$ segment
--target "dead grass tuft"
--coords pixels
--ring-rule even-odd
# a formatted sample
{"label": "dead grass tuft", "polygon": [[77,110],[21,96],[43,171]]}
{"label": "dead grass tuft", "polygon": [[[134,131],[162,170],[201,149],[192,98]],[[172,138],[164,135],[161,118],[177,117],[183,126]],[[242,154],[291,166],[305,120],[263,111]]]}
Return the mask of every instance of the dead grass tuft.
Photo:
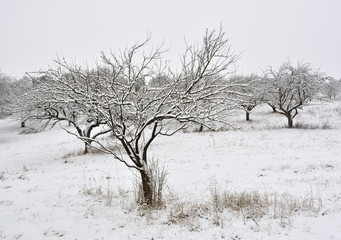
{"label": "dead grass tuft", "polygon": [[175,224],[185,227],[187,227],[189,231],[200,231],[201,227],[201,219],[208,219],[209,217],[210,211],[209,206],[206,205],[206,204],[190,202],[189,201],[185,202],[178,201],[174,203],[169,208],[169,213],[167,222],[163,223],[168,225]]}
{"label": "dead grass tuft", "polygon": [[[152,190],[153,195],[152,198],[152,202],[150,205],[151,208],[156,209],[162,208],[164,206],[163,193],[166,187],[167,183],[168,172],[165,166],[165,164],[161,164],[159,160],[154,156],[152,156],[149,161],[149,163],[147,167],[147,172],[150,178],[150,186]],[[138,204],[143,205],[145,202],[140,176],[136,175],[135,180],[134,188],[135,195],[135,199]]]}
{"label": "dead grass tuft", "polygon": [[66,153],[63,157],[62,155],[62,159],[66,159],[74,156],[79,156],[84,154],[84,151],[79,149],[79,150],[74,151]]}
{"label": "dead grass tuft", "polygon": [[97,198],[100,202],[104,202],[106,206],[111,206],[114,195],[111,186],[110,180],[109,178],[105,179],[107,180],[106,182],[102,181],[96,181],[96,178],[89,178],[87,184],[85,180],[82,192],[85,195],[89,195]]}
{"label": "dead grass tuft", "polygon": [[266,193],[261,193],[257,191],[230,192],[226,191],[220,193],[215,186],[211,190],[211,197],[210,201],[195,203],[189,201],[185,202],[175,201],[168,206],[169,212],[168,220],[165,224],[177,224],[188,227],[188,230],[195,231],[200,229],[200,222],[203,220],[208,220],[214,225],[224,228],[224,221],[228,220],[232,215],[242,219],[244,223],[251,220],[259,227],[261,220],[265,218],[269,219],[273,219],[277,221],[281,227],[291,226],[291,218],[296,215],[302,213],[311,213],[316,214],[322,209],[322,202],[320,197],[316,196],[311,192],[308,196],[301,198],[295,197],[288,194]]}

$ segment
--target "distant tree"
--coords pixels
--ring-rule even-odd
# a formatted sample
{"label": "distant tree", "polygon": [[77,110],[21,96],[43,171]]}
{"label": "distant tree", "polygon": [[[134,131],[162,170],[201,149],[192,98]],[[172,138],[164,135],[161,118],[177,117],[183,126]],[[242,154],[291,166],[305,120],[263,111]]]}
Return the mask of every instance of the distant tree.
{"label": "distant tree", "polygon": [[[17,111],[23,118],[43,122],[45,127],[50,124],[51,128],[56,124],[63,121],[69,122],[67,123],[75,128],[77,136],[86,138],[85,143],[84,153],[88,153],[91,149],[91,142],[97,137],[103,134],[110,132],[110,129],[105,129],[104,122],[95,114],[89,109],[79,104],[69,97],[70,93],[66,89],[64,85],[59,84],[59,82],[44,73],[38,73],[38,76],[32,77],[33,81],[33,87],[20,98],[20,104],[17,109]],[[71,78],[75,77],[69,74],[65,74],[63,78],[66,84],[72,85],[74,80]],[[79,83],[85,82],[77,86],[77,89],[84,90],[86,80],[85,75],[83,79],[78,79]]]}
{"label": "distant tree", "polygon": [[237,86],[239,101],[239,107],[243,110],[245,111],[245,115],[246,121],[250,121],[250,114],[253,109],[258,105],[262,103],[264,94],[262,90],[262,79],[253,73],[252,75],[248,76],[234,76],[229,80],[232,82]]}
{"label": "distant tree", "polygon": [[0,117],[3,117],[11,115],[14,113],[16,108],[18,104],[18,101],[23,94],[28,90],[31,84],[31,81],[26,77],[24,77],[18,80],[9,76],[5,74],[0,71]]}
{"label": "distant tree", "polygon": [[11,85],[10,81],[11,81],[10,77],[6,75],[0,71],[0,117],[3,117],[9,115],[11,111],[10,112],[9,106],[11,102],[11,94],[12,88],[11,90]]}
{"label": "distant tree", "polygon": [[314,97],[318,92],[321,86],[322,74],[312,69],[310,64],[299,62],[294,66],[288,61],[282,64],[277,71],[273,70],[270,66],[265,72],[265,76],[268,81],[269,86],[268,102],[277,109],[278,112],[286,116],[288,121],[288,127],[293,128],[293,119],[298,113],[298,109],[302,107]]}
{"label": "distant tree", "polygon": [[[226,122],[226,117],[230,108],[235,106],[233,100],[226,97],[231,86],[222,83],[222,79],[229,73],[229,69],[237,57],[230,50],[229,39],[225,38],[225,34],[220,28],[220,31],[207,31],[204,37],[202,46],[194,45],[189,45],[182,57],[182,67],[180,72],[160,71],[156,64],[162,61],[163,50],[161,45],[155,48],[148,54],[142,53],[150,39],[127,48],[117,54],[113,53],[109,56],[102,54],[103,64],[94,71],[69,65],[63,61],[57,61],[57,67],[44,72],[52,79],[58,82],[63,90],[68,93],[69,101],[79,104],[85,109],[90,109],[94,116],[98,116],[106,123],[125,151],[126,156],[105,145],[98,139],[94,139],[94,146],[103,152],[111,154],[117,160],[123,163],[129,168],[137,170],[140,175],[143,194],[145,203],[151,205],[155,203],[148,162],[148,150],[157,136],[170,136],[193,123],[201,125],[214,130],[222,126],[218,125]],[[72,85],[66,77],[65,71],[71,76]],[[76,135],[86,142],[87,137]],[[152,82],[146,83],[145,79],[152,79]],[[158,80],[154,78],[160,76]]]}
{"label": "distant tree", "polygon": [[322,91],[322,94],[329,98],[331,100],[332,98],[336,98],[337,95],[340,94],[341,90],[341,81],[339,80],[335,80],[335,79],[331,77],[327,77],[322,80],[324,80],[323,83],[321,91]]}
{"label": "distant tree", "polygon": [[276,98],[275,93],[273,90],[273,87],[271,83],[272,79],[268,79],[268,74],[263,74],[260,78],[258,82],[259,82],[259,85],[258,90],[260,91],[259,95],[260,93],[261,102],[267,104],[271,107],[273,113],[277,113],[277,111],[275,101]]}

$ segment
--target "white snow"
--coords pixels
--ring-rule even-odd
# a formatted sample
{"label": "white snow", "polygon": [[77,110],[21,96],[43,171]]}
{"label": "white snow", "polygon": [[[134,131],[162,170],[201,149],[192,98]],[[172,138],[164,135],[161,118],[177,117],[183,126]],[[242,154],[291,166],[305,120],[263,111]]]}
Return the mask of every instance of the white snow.
{"label": "white snow", "polygon": [[[156,138],[149,152],[165,163],[169,172],[168,185],[164,195],[166,207],[160,210],[146,210],[134,204],[134,173],[108,155],[96,153],[82,155],[84,144],[58,127],[51,130],[32,134],[19,134],[22,130],[19,124],[8,119],[0,119],[0,239],[224,239],[341,239],[341,101],[332,102],[314,102],[300,111],[293,124],[299,123],[309,129],[285,129],[286,120],[284,116],[271,113],[271,108],[265,105],[256,107],[250,114],[251,122],[244,121],[244,111],[237,112],[231,118],[234,123],[242,126],[244,131],[206,132],[200,133],[180,132],[173,136]],[[219,213],[220,223],[215,226],[213,210],[203,213],[203,217],[190,217],[175,223],[170,222],[171,216],[170,211],[175,212],[178,205],[186,210],[195,205],[211,207],[212,189],[222,192],[248,192],[257,191],[261,194],[286,194],[300,200],[311,199],[318,205],[316,211],[299,211],[284,219],[274,219],[269,214],[255,220],[243,218],[242,213],[229,210],[225,210]]]}

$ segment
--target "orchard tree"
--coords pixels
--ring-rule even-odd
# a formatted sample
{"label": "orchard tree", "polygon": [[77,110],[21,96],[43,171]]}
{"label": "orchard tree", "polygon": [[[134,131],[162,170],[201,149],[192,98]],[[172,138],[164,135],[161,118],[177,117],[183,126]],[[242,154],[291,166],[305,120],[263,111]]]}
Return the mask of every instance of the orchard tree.
{"label": "orchard tree", "polygon": [[12,97],[11,96],[12,89],[11,85],[11,81],[10,77],[6,75],[0,71],[0,117],[9,115],[10,113],[9,105],[10,105]]}
{"label": "orchard tree", "polygon": [[269,78],[270,75],[265,72],[267,71],[264,71],[264,73],[260,78],[258,82],[259,84],[258,90],[260,91],[259,94],[260,94],[261,102],[267,104],[271,107],[273,113],[277,113],[277,111],[275,101],[276,97],[276,93],[273,89],[273,87],[271,83],[272,80],[270,79]]}
{"label": "orchard tree", "polygon": [[269,92],[267,101],[276,108],[277,112],[286,116],[288,121],[288,127],[293,128],[293,119],[298,113],[298,109],[303,107],[305,105],[317,94],[320,89],[323,75],[317,71],[314,71],[308,63],[298,62],[296,66],[293,66],[290,61],[286,61],[281,65],[277,71],[272,69],[270,66],[265,73],[265,78],[267,79],[269,88],[268,87]]}
{"label": "orchard tree", "polygon": [[[194,123],[202,125],[213,130],[220,128],[225,123],[229,110],[237,106],[232,96],[232,87],[222,81],[231,70],[230,68],[238,57],[230,49],[230,42],[221,28],[219,31],[206,31],[202,44],[188,45],[181,59],[182,67],[179,72],[171,71],[169,67],[160,67],[163,61],[162,56],[164,52],[162,44],[154,48],[146,53],[149,36],[144,42],[136,43],[131,47],[117,53],[112,52],[109,56],[102,53],[101,58],[104,62],[93,71],[69,65],[64,61],[57,61],[57,67],[44,72],[52,79],[58,82],[62,87],[63,91],[67,92],[71,102],[77,103],[85,109],[90,109],[93,114],[104,121],[127,154],[123,155],[104,144],[99,139],[95,139],[93,146],[102,151],[111,155],[126,166],[139,172],[145,204],[151,205],[155,203],[149,168],[148,151],[154,140],[159,136],[170,136]],[[161,75],[162,84],[147,84],[145,80],[154,78]],[[71,76],[72,84],[69,83],[65,73]],[[76,135],[86,142],[87,137]]]}
{"label": "orchard tree", "polygon": [[[51,128],[56,124],[63,121],[67,122],[75,129],[78,136],[86,138],[85,142],[84,152],[85,154],[91,151],[91,142],[97,137],[103,134],[110,132],[110,128],[105,128],[105,122],[101,120],[99,116],[95,114],[92,110],[79,104],[69,97],[69,93],[65,86],[60,84],[61,83],[43,72],[39,73],[35,73],[36,76],[31,76],[33,83],[32,87],[20,99],[20,103],[17,108],[17,113],[20,114],[21,118],[35,120],[39,122],[43,122],[43,128],[50,124]],[[74,80],[73,80],[71,75],[65,74],[63,77],[65,84],[72,85]],[[84,76],[79,76],[84,78],[78,79],[78,83],[84,83],[77,86],[78,89],[82,89],[86,80]]]}
{"label": "orchard tree", "polygon": [[30,79],[26,77],[26,76],[18,80],[9,76],[5,74],[0,71],[0,117],[12,115],[17,107],[18,106],[20,97],[30,88],[31,84],[31,83]]}
{"label": "orchard tree", "polygon": [[253,109],[258,105],[262,103],[264,94],[262,91],[262,83],[261,79],[257,75],[253,74],[249,76],[233,76],[230,80],[230,82],[233,82],[237,87],[238,94],[239,100],[239,108],[240,108],[245,111],[245,117],[246,121],[250,121],[250,114]]}
{"label": "orchard tree", "polygon": [[336,98],[336,97],[341,91],[341,85],[340,80],[335,80],[335,79],[331,77],[327,77],[323,79],[322,92],[320,92],[331,100],[332,98]]}

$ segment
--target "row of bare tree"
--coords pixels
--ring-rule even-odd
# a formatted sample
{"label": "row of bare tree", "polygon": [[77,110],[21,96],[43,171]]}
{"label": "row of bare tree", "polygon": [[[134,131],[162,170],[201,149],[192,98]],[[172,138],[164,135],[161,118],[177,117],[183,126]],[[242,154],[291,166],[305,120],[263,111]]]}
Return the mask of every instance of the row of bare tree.
{"label": "row of bare tree", "polygon": [[330,98],[335,97],[340,88],[340,83],[329,77],[327,77],[322,73],[313,70],[310,64],[298,62],[296,66],[293,66],[290,61],[286,61],[276,70],[271,67],[265,70],[262,78],[256,75],[246,76],[236,76],[232,78],[232,81],[245,84],[245,87],[239,90],[244,93],[239,104],[246,114],[246,119],[248,122],[250,112],[258,105],[262,103],[266,103],[270,105],[274,112],[278,112],[286,117],[288,121],[288,127],[293,128],[293,119],[298,113],[298,109],[301,108],[314,98],[319,96],[323,92]]}

